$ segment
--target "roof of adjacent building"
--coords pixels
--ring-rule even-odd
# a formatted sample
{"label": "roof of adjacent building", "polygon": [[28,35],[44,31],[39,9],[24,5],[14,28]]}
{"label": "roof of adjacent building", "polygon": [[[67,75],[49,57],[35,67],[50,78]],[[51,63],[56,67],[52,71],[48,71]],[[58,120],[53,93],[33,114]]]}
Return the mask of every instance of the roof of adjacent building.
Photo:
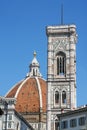
{"label": "roof of adjacent building", "polygon": [[16,116],[20,119],[22,120],[20,121],[23,121],[27,126],[28,128],[29,126],[30,130],[34,130],[34,129],[25,119],[22,115],[15,110],[13,110]]}
{"label": "roof of adjacent building", "polygon": [[83,112],[87,112],[87,105],[83,106],[82,106],[78,108],[71,110],[67,112],[62,112],[61,114],[57,114],[58,117],[62,117],[71,115]]}

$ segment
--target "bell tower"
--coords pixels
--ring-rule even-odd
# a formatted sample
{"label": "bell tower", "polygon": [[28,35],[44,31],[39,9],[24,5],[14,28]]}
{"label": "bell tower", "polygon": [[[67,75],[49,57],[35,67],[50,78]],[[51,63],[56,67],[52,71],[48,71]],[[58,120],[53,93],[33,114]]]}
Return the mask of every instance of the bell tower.
{"label": "bell tower", "polygon": [[72,109],[76,108],[76,44],[77,40],[76,27],[75,25],[61,25],[59,26],[48,26],[46,29],[47,36],[48,42],[48,51],[47,49],[48,54],[47,77],[47,130],[56,130],[58,129],[57,124],[58,121],[57,120],[56,114],[60,113],[63,111],[65,112]]}

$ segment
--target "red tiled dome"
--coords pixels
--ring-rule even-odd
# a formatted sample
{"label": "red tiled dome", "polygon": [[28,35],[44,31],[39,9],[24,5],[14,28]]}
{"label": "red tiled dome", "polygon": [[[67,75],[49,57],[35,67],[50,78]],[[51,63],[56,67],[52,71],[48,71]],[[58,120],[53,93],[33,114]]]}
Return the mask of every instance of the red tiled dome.
{"label": "red tiled dome", "polygon": [[43,79],[39,77],[28,77],[26,78],[22,81],[20,82],[11,89],[6,96],[8,98],[15,97],[17,100],[16,105],[15,107],[18,112],[39,112],[40,110],[40,109],[44,111],[42,112],[46,112],[46,81]]}
{"label": "red tiled dome", "polygon": [[43,111],[41,112],[46,112],[46,85],[47,87],[46,82],[42,77],[39,71],[39,64],[36,58],[36,53],[34,53],[34,57],[31,64],[30,65],[30,72],[28,73],[26,78],[15,85],[6,95],[7,98],[14,98],[12,97],[16,98],[16,102],[17,100],[15,107],[15,108],[17,111],[22,113],[23,111],[23,113],[27,112],[31,113],[32,112],[38,112]]}

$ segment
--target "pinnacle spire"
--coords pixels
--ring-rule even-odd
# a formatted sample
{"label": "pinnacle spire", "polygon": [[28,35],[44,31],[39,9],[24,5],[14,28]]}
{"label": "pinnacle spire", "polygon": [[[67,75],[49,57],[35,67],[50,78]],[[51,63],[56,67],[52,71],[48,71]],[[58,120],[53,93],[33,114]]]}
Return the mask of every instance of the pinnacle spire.
{"label": "pinnacle spire", "polygon": [[34,50],[33,56],[34,56],[32,61],[30,65],[29,64],[30,70],[30,72],[26,75],[31,77],[32,76],[42,77],[42,76],[39,70],[40,66],[38,61],[37,60],[36,55],[37,55],[35,51]]}

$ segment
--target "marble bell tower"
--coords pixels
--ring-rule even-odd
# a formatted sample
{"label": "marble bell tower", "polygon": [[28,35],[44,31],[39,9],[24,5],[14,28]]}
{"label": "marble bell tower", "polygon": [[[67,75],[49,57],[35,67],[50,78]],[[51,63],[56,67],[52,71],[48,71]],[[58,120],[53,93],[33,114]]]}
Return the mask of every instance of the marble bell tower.
{"label": "marble bell tower", "polygon": [[76,26],[71,24],[72,25],[67,25],[51,26],[47,26],[46,30],[48,45],[47,55],[48,55],[47,74],[47,129],[45,130],[56,130],[58,129],[56,124],[58,119],[57,120],[56,114],[58,114],[62,112],[66,112],[72,109],[76,108],[76,47],[77,37],[76,30]]}

